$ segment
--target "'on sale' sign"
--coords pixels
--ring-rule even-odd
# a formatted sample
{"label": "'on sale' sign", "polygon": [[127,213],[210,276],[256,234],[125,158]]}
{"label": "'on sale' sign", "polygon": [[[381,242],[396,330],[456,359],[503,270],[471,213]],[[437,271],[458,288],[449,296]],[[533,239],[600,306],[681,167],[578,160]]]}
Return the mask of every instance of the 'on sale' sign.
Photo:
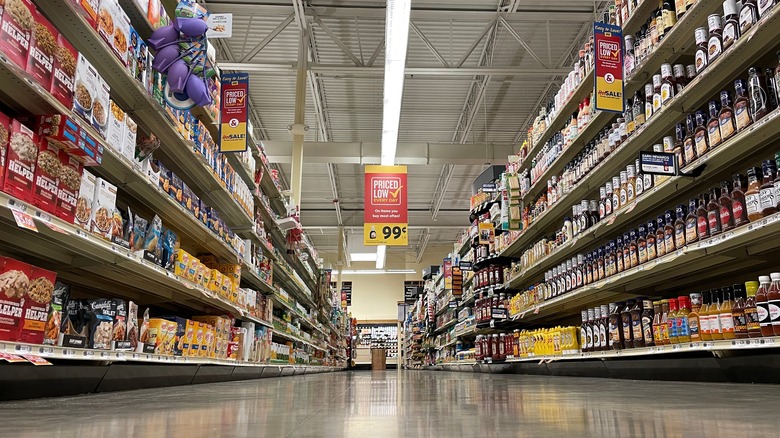
{"label": "'on sale' sign", "polygon": [[370,246],[383,245],[408,246],[407,173],[407,166],[382,166],[368,165],[365,170],[364,240],[364,245]]}

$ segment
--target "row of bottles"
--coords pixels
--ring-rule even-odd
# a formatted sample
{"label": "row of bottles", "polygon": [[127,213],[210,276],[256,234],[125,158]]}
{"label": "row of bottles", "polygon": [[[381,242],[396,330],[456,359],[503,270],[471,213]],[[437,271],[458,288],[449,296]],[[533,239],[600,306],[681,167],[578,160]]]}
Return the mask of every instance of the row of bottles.
{"label": "row of bottles", "polygon": [[498,265],[491,265],[477,271],[475,274],[474,285],[476,289],[480,289],[485,288],[498,286],[504,284],[504,268]]}
{"label": "row of bottles", "polygon": [[[624,36],[624,68],[625,76],[629,77],[657,48],[663,40],[665,35],[669,33],[688,9],[693,6],[694,0],[688,0],[690,6],[686,5],[685,1],[667,1],[659,1],[659,7],[651,13],[648,19],[634,35],[629,34]],[[624,14],[616,14],[616,21],[623,22],[632,14],[627,11],[632,1],[624,0],[621,5]]]}
{"label": "row of bottles", "polygon": [[569,326],[565,327],[542,328],[535,330],[515,330],[513,334],[514,340],[513,353],[514,357],[553,356],[576,353],[580,351],[580,339],[578,339],[578,328]]}
{"label": "row of bottles", "polygon": [[476,300],[474,310],[476,324],[486,323],[491,321],[491,319],[500,320],[506,319],[508,314],[507,309],[507,301],[506,294],[495,294],[489,295],[481,292]]}
{"label": "row of bottles", "polygon": [[512,355],[515,348],[515,337],[510,333],[499,333],[501,334],[483,335],[477,335],[475,343],[475,357],[477,361],[486,361],[497,362],[506,360],[508,356]]}

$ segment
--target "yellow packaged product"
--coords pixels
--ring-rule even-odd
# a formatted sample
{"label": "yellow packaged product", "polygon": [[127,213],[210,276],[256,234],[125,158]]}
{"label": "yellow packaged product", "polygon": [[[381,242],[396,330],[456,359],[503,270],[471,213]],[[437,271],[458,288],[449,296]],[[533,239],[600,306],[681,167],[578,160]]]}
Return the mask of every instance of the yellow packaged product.
{"label": "yellow packaged product", "polygon": [[191,257],[187,269],[186,278],[191,281],[196,281],[197,275],[198,265],[201,262],[195,257]]}
{"label": "yellow packaged product", "polygon": [[174,341],[176,330],[176,323],[160,318],[153,318],[149,320],[149,344],[155,346],[155,354],[171,355],[173,352]]}
{"label": "yellow packaged product", "polygon": [[221,273],[220,274],[221,277],[220,290],[219,294],[228,299],[232,298],[231,297],[231,289],[232,281],[228,277]]}
{"label": "yellow packaged product", "polygon": [[211,268],[210,273],[210,279],[208,285],[208,289],[213,292],[218,293],[221,287],[221,273]]}
{"label": "yellow packaged product", "polygon": [[200,357],[201,345],[203,345],[205,324],[201,323],[197,321],[191,321],[193,329],[193,339],[190,344],[189,355],[191,357]]}
{"label": "yellow packaged product", "polygon": [[211,269],[207,268],[202,262],[199,266],[199,270],[202,269],[202,271],[200,285],[208,289],[212,274]]}
{"label": "yellow packaged product", "polygon": [[174,268],[174,273],[178,276],[186,278],[186,274],[190,261],[192,257],[187,251],[180,249],[179,250],[176,255],[176,260]]}
{"label": "yellow packaged product", "polygon": [[230,278],[232,282],[236,284],[240,284],[241,274],[241,265],[237,264],[221,263],[218,268],[219,271]]}
{"label": "yellow packaged product", "polygon": [[199,259],[208,267],[212,269],[216,269],[218,266],[219,262],[216,256],[215,256],[211,254],[201,254],[200,256],[199,254]]}
{"label": "yellow packaged product", "polygon": [[182,356],[190,356],[192,348],[193,343],[196,338],[197,322],[187,319],[185,323],[185,327],[182,342]]}

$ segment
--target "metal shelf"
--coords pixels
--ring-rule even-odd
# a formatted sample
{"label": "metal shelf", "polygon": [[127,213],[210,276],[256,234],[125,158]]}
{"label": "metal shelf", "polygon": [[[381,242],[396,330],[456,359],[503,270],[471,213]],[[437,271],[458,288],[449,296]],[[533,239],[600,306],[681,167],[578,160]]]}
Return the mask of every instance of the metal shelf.
{"label": "metal shelf", "polygon": [[237,202],[203,159],[195,154],[193,143],[181,136],[161,106],[150,97],[141,83],[130,76],[127,70],[119,61],[97,33],[76,9],[80,7],[76,2],[35,0],[36,5],[68,39],[76,49],[85,54],[111,88],[111,97],[124,109],[128,112],[144,131],[154,133],[161,141],[162,146],[155,152],[155,156],[161,159],[167,167],[184,180],[210,207],[215,208],[228,225],[236,230],[245,228],[253,222],[250,216]]}
{"label": "metal shelf", "polygon": [[454,318],[440,327],[434,330],[436,334],[441,333],[445,331],[458,323],[458,322],[457,318]]}

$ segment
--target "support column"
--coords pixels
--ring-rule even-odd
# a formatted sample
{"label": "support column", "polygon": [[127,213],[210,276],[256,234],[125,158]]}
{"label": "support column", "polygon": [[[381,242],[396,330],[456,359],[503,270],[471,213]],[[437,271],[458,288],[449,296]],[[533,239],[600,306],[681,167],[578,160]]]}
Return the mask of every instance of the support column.
{"label": "support column", "polygon": [[296,78],[296,95],[294,124],[289,128],[292,135],[292,165],[290,178],[292,195],[291,203],[297,214],[300,212],[301,196],[302,187],[303,147],[304,138],[305,134],[308,129],[305,125],[305,115],[307,87],[308,55],[308,28],[303,28],[300,33],[299,47]]}

